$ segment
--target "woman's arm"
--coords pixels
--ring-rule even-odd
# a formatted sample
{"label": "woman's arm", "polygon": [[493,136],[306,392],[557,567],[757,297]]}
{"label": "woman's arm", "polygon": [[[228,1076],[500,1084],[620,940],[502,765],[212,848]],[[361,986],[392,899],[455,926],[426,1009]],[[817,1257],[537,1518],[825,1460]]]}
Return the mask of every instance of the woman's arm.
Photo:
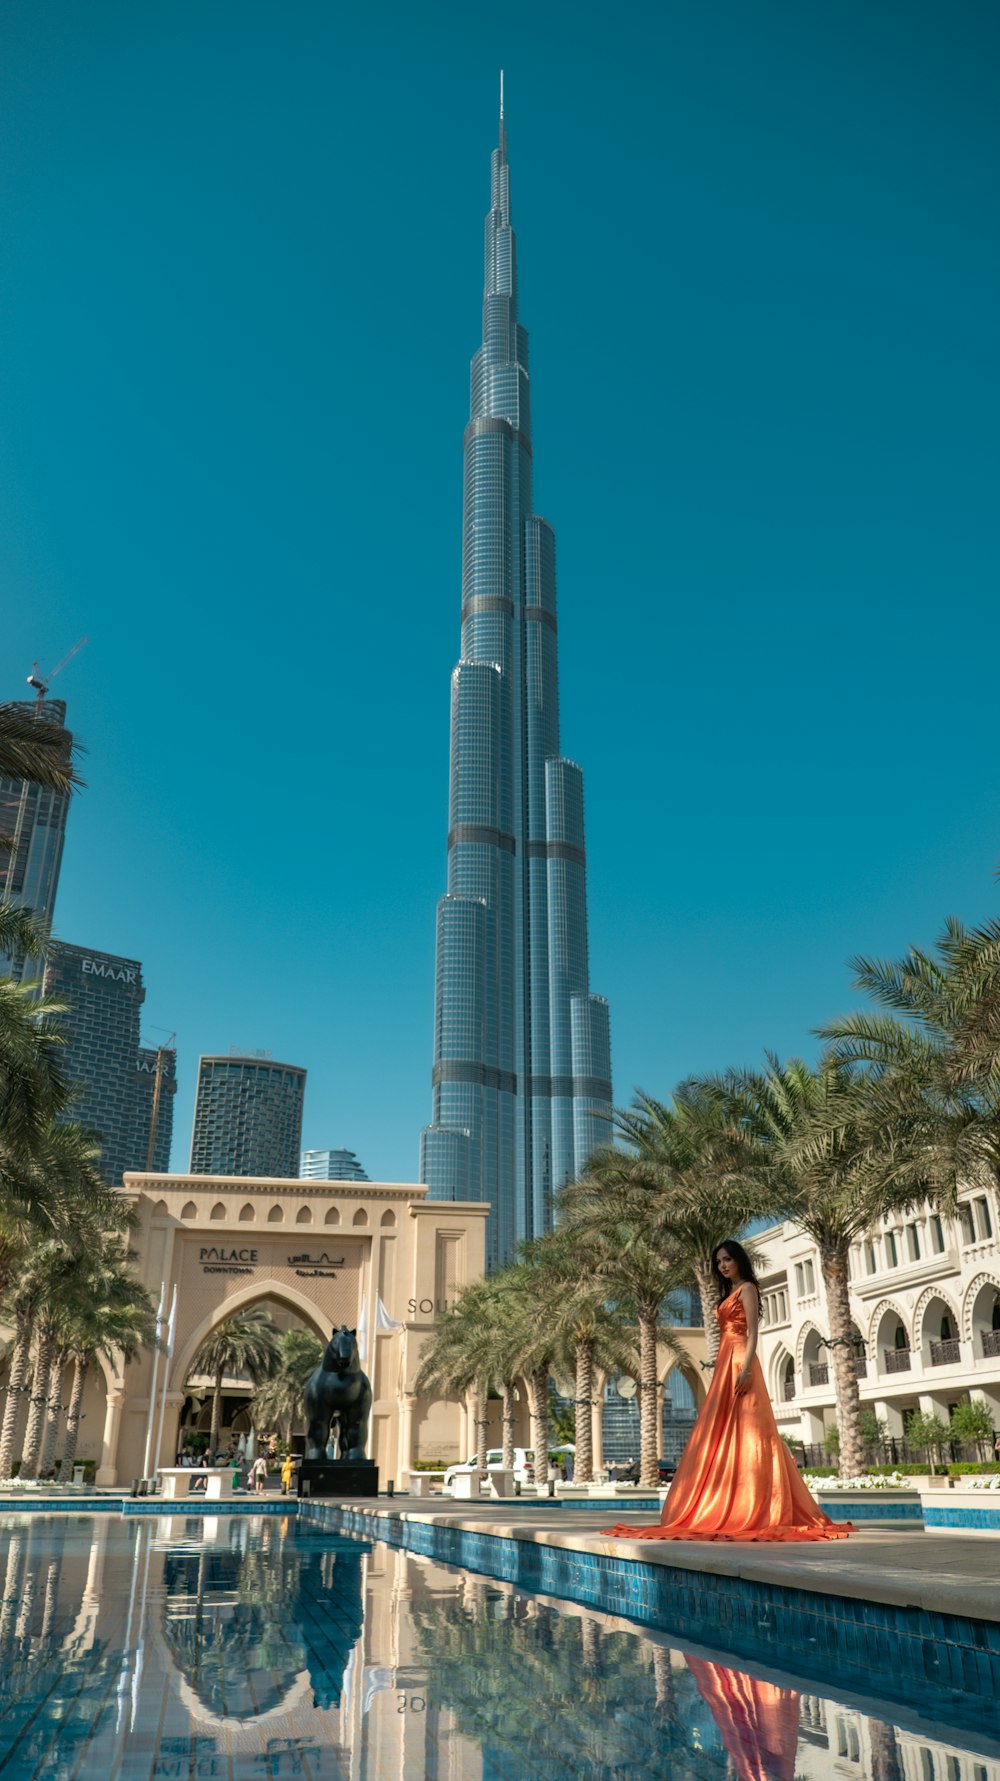
{"label": "woman's arm", "polygon": [[735,1390],[737,1395],[741,1395],[748,1390],[752,1365],[756,1353],[759,1327],[759,1297],[757,1287],[751,1282],[744,1282],[739,1289],[747,1324],[747,1341],[744,1361],[736,1379]]}

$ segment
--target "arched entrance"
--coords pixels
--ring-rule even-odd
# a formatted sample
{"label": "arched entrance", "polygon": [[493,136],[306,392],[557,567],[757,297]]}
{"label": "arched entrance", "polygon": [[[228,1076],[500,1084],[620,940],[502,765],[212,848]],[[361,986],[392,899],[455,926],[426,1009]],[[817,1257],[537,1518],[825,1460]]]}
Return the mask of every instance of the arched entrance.
{"label": "arched entrance", "polygon": [[[251,1310],[264,1310],[280,1337],[294,1330],[306,1331],[324,1345],[330,1334],[313,1305],[299,1293],[266,1282],[230,1298],[193,1333],[172,1371],[168,1408],[172,1399],[176,1419],[174,1435],[166,1429],[160,1463],[172,1463],[174,1452],[200,1457],[210,1444],[215,1388],[215,1377],[197,1369],[197,1355],[204,1344],[230,1319]],[[252,1429],[251,1403],[257,1384],[247,1373],[223,1374],[217,1452],[226,1452],[243,1437],[249,1437]]]}

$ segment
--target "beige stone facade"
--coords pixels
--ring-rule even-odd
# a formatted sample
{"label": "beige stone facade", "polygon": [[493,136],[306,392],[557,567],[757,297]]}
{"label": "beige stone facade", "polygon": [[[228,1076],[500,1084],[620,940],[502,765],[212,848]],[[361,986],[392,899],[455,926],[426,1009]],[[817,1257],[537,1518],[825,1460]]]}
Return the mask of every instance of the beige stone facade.
{"label": "beige stone facade", "polygon": [[[299,1324],[325,1340],[336,1324],[360,1327],[364,1306],[368,1335],[365,1369],[372,1381],[374,1397],[369,1447],[384,1480],[402,1481],[413,1459],[462,1458],[471,1436],[467,1408],[457,1402],[424,1400],[413,1391],[421,1350],[436,1320],[464,1286],[484,1272],[486,1205],[429,1201],[424,1185],[127,1174],[124,1191],[134,1204],[138,1223],[132,1239],[140,1277],[158,1302],[164,1282],[168,1307],[177,1286],[177,1318],[173,1352],[167,1371],[162,1436],[149,1466],[173,1464],[194,1355],[214,1328],[235,1311],[263,1304],[282,1328]],[[143,1475],[154,1357],[146,1353],[123,1371],[109,1369],[92,1386],[80,1452],[98,1461],[98,1483],[121,1483]],[[377,1301],[400,1329],[376,1333]],[[246,1382],[233,1381],[226,1388],[246,1395]],[[163,1394],[163,1361],[157,1395]]]}

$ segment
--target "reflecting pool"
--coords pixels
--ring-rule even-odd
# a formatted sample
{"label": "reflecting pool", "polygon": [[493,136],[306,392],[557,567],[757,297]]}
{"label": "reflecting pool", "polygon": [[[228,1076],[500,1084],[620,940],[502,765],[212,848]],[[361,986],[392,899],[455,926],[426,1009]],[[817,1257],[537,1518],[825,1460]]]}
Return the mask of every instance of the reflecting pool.
{"label": "reflecting pool", "polygon": [[716,1652],[672,1650],[664,1640],[585,1609],[525,1596],[511,1587],[400,1551],[329,1533],[282,1516],[181,1517],[53,1516],[0,1517],[0,1776],[5,1781],[180,1781],[195,1777],[369,1781],[833,1781],[1000,1781],[1000,1747],[967,1734],[871,1716],[871,1704],[796,1688],[788,1675],[740,1669]]}

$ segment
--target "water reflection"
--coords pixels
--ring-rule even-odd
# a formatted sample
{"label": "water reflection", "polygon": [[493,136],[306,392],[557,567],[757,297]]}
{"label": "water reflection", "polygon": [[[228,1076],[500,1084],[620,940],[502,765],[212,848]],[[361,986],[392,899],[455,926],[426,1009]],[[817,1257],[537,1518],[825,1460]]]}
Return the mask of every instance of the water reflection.
{"label": "water reflection", "polygon": [[649,1781],[799,1781],[1000,1781],[1000,1752],[942,1743],[792,1686],[788,1678],[749,1674],[704,1651],[684,1654],[619,1622],[384,1548],[319,1534],[282,1517],[10,1517],[0,1520],[0,1776],[3,1781],[98,1781],[206,1777],[370,1781],[396,1776],[412,1781]]}

